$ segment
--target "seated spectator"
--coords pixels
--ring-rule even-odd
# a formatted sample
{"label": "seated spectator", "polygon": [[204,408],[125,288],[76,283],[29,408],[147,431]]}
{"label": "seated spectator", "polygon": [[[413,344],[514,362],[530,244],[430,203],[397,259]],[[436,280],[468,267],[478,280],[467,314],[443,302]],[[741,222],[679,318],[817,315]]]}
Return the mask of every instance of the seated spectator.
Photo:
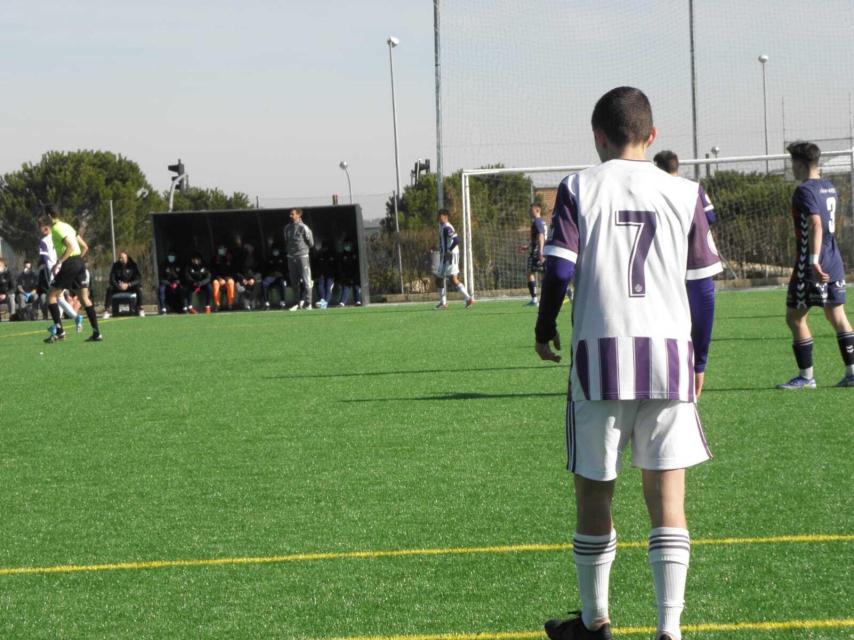
{"label": "seated spectator", "polygon": [[258,269],[258,265],[254,253],[254,249],[253,245],[247,243],[242,245],[240,260],[235,275],[235,281],[237,293],[240,297],[244,309],[249,310],[257,308],[260,304],[261,294],[261,275]]}
{"label": "seated spectator", "polygon": [[214,303],[218,311],[222,310],[221,299],[221,290],[225,287],[226,295],[227,309],[231,309],[234,303],[235,297],[235,287],[233,257],[231,253],[224,244],[220,244],[214,257],[210,269],[213,298]]}
{"label": "seated spectator", "polygon": [[[23,265],[23,271],[17,276],[16,289],[17,303],[19,310],[23,309],[31,306],[35,308],[39,308],[38,275],[32,270],[32,261],[26,260]],[[32,318],[35,319],[35,313]]]}
{"label": "seated spectator", "polygon": [[359,260],[352,241],[345,241],[342,246],[341,251],[338,255],[338,282],[343,287],[341,297],[338,306],[343,307],[348,305],[350,301],[350,296],[352,291],[355,306],[361,306],[361,294]]}
{"label": "seated spectator", "polygon": [[286,291],[287,283],[286,279],[287,269],[287,261],[282,252],[280,247],[274,245],[271,249],[270,256],[264,265],[262,284],[264,304],[266,309],[270,309],[270,291],[271,287],[277,287],[280,291],[279,308],[286,308]]}
{"label": "seated spectator", "polygon": [[167,253],[166,261],[161,265],[158,292],[159,310],[161,314],[166,314],[169,307],[173,310],[180,309],[185,314],[188,310],[186,303],[186,292],[182,280],[182,268],[178,262],[176,252],[172,250]]}
{"label": "seated spectator", "polygon": [[312,273],[315,274],[315,280],[317,291],[318,299],[314,306],[320,308],[326,308],[331,301],[334,287],[334,280],[336,269],[336,257],[329,247],[329,243],[316,238],[315,245],[315,252],[313,259]]}
{"label": "seated spectator", "polygon": [[138,316],[145,316],[140,285],[142,277],[139,269],[135,262],[128,256],[127,252],[123,251],[119,253],[119,259],[112,266],[109,277],[109,284],[107,288],[105,300],[105,309],[103,315],[105,319],[110,317],[111,313],[112,298],[117,293],[125,293],[136,294],[138,312]]}
{"label": "seated spectator", "polygon": [[8,309],[8,317],[10,321],[16,310],[15,295],[16,288],[14,279],[8,270],[4,259],[0,258],[0,305],[6,305]]}
{"label": "seated spectator", "polygon": [[203,259],[200,253],[196,252],[192,255],[190,262],[186,267],[184,271],[184,279],[186,298],[185,305],[191,314],[198,313],[192,303],[192,296],[197,293],[202,297],[204,304],[204,310],[206,314],[211,314],[211,299],[212,295],[211,274],[210,270],[203,264]]}

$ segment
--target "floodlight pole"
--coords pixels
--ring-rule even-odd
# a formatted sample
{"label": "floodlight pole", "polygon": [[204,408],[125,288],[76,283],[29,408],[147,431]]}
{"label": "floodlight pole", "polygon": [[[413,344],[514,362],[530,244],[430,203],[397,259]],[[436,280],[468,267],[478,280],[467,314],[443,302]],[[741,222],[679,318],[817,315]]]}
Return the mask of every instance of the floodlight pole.
{"label": "floodlight pole", "polygon": [[[769,153],[768,138],[768,121],[767,100],[766,77],[766,65],[769,59],[768,55],[762,54],[758,59],[761,64],[762,70],[763,92],[764,125],[764,131],[765,153],[766,157]],[[769,174],[769,163],[766,159],[766,174]]]}
{"label": "floodlight pole", "polygon": [[443,164],[442,124],[441,79],[440,38],[440,26],[441,0],[434,0],[434,55],[435,77],[436,123],[436,176],[437,198],[437,209],[444,209]]}
{"label": "floodlight pole", "polygon": [[114,224],[114,215],[113,202],[112,198],[109,202],[110,218],[110,222],[112,245],[113,263],[117,262],[116,249],[115,231]]}
{"label": "floodlight pole", "polygon": [[391,35],[387,40],[387,44],[389,48],[393,118],[393,126],[396,176],[396,188],[393,199],[396,240],[400,285],[400,293],[404,295],[404,286],[402,264],[402,257],[398,213],[398,200],[400,197],[400,177],[396,106],[393,58],[392,51],[399,43],[399,39]]}
{"label": "floodlight pole", "polygon": [[176,188],[182,181],[186,181],[190,175],[185,173],[176,177],[171,180],[171,184],[169,192],[169,196],[168,211],[172,212],[173,208],[174,192]]}
{"label": "floodlight pole", "polygon": [[348,186],[349,202],[352,206],[353,201],[352,196],[352,191],[350,175],[348,169],[349,165],[347,161],[340,161],[339,166],[345,173],[347,178]]}
{"label": "floodlight pole", "polygon": [[[693,157],[698,159],[698,146],[697,113],[697,89],[695,59],[694,34],[694,5],[693,0],[689,0],[689,26],[690,48],[691,89],[692,126],[693,136]],[[695,180],[699,180],[699,165],[695,165],[694,169],[695,173]]]}

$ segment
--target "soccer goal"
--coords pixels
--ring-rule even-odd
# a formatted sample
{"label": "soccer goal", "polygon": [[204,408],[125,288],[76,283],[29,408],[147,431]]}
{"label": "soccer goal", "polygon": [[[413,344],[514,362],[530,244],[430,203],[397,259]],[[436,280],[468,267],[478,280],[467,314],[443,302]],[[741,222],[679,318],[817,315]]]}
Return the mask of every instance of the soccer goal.
{"label": "soccer goal", "polygon": [[[720,253],[725,262],[724,278],[741,280],[788,276],[795,253],[791,209],[791,197],[797,183],[792,174],[788,154],[695,159],[680,161],[680,174],[701,183],[715,206],[717,220],[712,229]],[[523,295],[526,291],[528,249],[530,241],[530,204],[540,204],[546,224],[550,222],[558,185],[565,176],[590,166],[580,164],[548,167],[464,169],[461,181],[463,265],[462,274],[469,290],[482,297]],[[854,268],[854,149],[822,152],[821,165],[822,176],[832,181],[838,192],[833,227],[848,269]]]}

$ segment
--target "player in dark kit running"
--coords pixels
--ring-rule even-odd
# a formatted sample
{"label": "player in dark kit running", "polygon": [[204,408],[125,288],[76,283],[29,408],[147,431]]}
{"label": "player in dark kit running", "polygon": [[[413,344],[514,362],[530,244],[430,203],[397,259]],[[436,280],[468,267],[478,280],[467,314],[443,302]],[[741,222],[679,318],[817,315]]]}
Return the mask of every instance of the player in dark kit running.
{"label": "player in dark kit running", "polygon": [[87,270],[83,257],[88,250],[88,245],[72,226],[60,220],[60,213],[54,205],[46,205],[45,210],[46,216],[39,221],[41,225],[49,225],[54,246],[59,257],[52,270],[53,280],[47,297],[49,312],[54,323],[51,334],[44,342],[51,343],[63,340],[67,336],[62,326],[58,300],[65,289],[78,291],[87,316],[93,329],[93,333],[86,341],[99,342],[103,339],[99,330],[98,320],[89,292],[89,282]]}
{"label": "player in dark kit running", "polygon": [[792,210],[797,248],[796,261],[788,287],[786,320],[793,337],[793,349],[800,373],[786,383],[778,385],[779,389],[794,390],[816,387],[813,371],[812,351],[813,341],[807,322],[810,306],[822,307],[828,320],[836,331],[838,344],[845,368],[844,376],[836,386],[843,387],[854,387],[854,333],[845,313],[844,306],[846,296],[843,261],[834,235],[838,196],[836,189],[830,181],[821,178],[818,167],[821,152],[817,145],[807,142],[796,142],[788,147],[795,177],[801,181],[793,196]]}

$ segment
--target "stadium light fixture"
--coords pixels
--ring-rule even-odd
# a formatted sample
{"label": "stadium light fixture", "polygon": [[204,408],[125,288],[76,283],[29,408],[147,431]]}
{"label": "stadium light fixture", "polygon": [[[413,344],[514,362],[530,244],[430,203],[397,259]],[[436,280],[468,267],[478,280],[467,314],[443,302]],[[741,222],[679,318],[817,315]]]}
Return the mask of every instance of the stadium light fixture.
{"label": "stadium light fixture", "polygon": [[[758,58],[762,68],[763,94],[764,122],[765,156],[767,156],[769,152],[768,139],[768,122],[767,99],[766,76],[766,65],[769,60],[769,56],[765,54],[761,54]],[[769,164],[767,159],[766,162],[766,174],[769,173]]]}
{"label": "stadium light fixture", "polygon": [[348,184],[349,202],[352,206],[353,201],[352,196],[352,192],[350,175],[348,169],[349,165],[347,161],[342,160],[339,164],[339,167],[345,172],[347,179]]}
{"label": "stadium light fixture", "polygon": [[394,74],[393,57],[392,52],[394,48],[398,46],[400,42],[398,38],[390,35],[387,40],[389,51],[393,120],[394,147],[396,180],[396,187],[393,199],[393,203],[395,227],[398,261],[400,285],[400,293],[404,295],[404,287],[402,265],[402,257],[398,216],[398,201],[400,197],[400,184],[399,151],[397,131],[396,99],[395,97]]}

